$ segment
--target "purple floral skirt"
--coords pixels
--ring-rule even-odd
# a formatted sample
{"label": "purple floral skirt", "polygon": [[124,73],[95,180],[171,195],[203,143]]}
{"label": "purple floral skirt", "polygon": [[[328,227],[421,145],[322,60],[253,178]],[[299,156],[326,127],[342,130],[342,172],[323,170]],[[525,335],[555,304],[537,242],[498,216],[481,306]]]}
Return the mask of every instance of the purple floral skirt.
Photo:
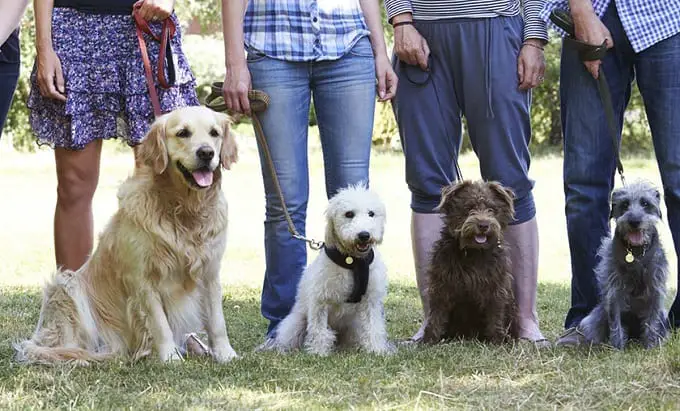
{"label": "purple floral skirt", "polygon": [[[131,16],[88,14],[65,8],[54,8],[52,26],[53,47],[60,60],[64,76],[67,102],[42,97],[37,86],[35,64],[31,76],[31,90],[28,101],[30,112],[30,122],[39,144],[76,150],[82,149],[91,141],[102,138],[123,138],[131,146],[138,144],[143,138],[154,119],[153,110],[148,91],[134,23]],[[165,113],[184,106],[200,105],[195,90],[196,83],[188,62],[181,48],[181,36],[177,17],[172,15],[178,29],[171,42],[176,74],[176,83],[169,89],[160,88],[155,74],[161,109]],[[159,54],[159,44],[145,34],[152,68],[156,68]],[[153,31],[160,34],[161,23],[149,23]]]}

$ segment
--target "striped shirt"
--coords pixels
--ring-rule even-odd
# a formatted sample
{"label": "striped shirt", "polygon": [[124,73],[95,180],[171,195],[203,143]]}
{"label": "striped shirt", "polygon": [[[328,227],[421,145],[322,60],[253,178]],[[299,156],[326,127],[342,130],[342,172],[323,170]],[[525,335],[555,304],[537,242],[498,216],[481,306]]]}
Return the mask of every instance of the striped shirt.
{"label": "striped shirt", "polygon": [[547,25],[540,17],[540,13],[544,6],[546,0],[523,0],[522,5],[519,0],[385,0],[385,6],[389,20],[400,13],[412,13],[414,20],[433,20],[457,18],[486,18],[504,16],[515,16],[523,12],[525,24],[524,29],[524,39],[535,39],[548,40]]}
{"label": "striped shirt", "polygon": [[290,61],[321,61],[338,59],[351,49],[359,39],[369,34],[360,5],[359,0],[249,0],[244,19],[244,40],[247,47],[258,51],[272,58]]}
{"label": "striped shirt", "polygon": [[[616,0],[616,6],[621,23],[634,51],[638,53],[667,38],[680,33],[680,1],[676,0]],[[548,0],[540,16],[561,34],[565,34],[562,30],[552,24],[549,20],[550,11],[559,8],[569,11],[568,0]],[[612,0],[593,0],[593,7],[598,17],[602,18]]]}

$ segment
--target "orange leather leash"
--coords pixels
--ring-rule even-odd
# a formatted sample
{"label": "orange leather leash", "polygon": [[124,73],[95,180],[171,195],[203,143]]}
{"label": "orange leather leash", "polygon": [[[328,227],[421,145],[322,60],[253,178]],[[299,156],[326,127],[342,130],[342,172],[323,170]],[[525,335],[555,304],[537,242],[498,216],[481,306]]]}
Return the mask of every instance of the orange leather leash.
{"label": "orange leather leash", "polygon": [[[137,37],[145,71],[145,77],[155,117],[162,115],[159,98],[156,89],[154,79],[145,39],[144,38],[144,33],[148,34],[151,38],[160,43],[160,49],[157,68],[157,75],[159,84],[162,88],[169,89],[175,82],[175,71],[170,41],[176,30],[176,26],[174,22],[171,18],[166,18],[162,23],[162,29],[160,35],[156,35],[149,26],[147,21],[139,15],[138,10],[142,3],[138,3],[133,10],[133,16],[135,23]],[[169,80],[165,73],[166,63],[167,64]]]}

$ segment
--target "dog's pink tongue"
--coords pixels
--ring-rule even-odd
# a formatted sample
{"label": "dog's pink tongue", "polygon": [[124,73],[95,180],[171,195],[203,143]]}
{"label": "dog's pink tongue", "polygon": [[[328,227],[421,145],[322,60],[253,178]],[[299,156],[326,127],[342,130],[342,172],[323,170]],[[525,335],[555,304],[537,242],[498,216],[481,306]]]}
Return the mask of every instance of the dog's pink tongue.
{"label": "dog's pink tongue", "polygon": [[476,235],[475,237],[475,241],[479,244],[483,244],[487,242],[487,236],[483,235]]}
{"label": "dog's pink tongue", "polygon": [[631,245],[635,246],[639,246],[643,244],[643,235],[641,231],[633,231],[628,233],[628,240]]}
{"label": "dog's pink tongue", "polygon": [[192,172],[192,175],[197,184],[202,187],[207,187],[211,185],[213,181],[213,172],[204,170],[199,170]]}

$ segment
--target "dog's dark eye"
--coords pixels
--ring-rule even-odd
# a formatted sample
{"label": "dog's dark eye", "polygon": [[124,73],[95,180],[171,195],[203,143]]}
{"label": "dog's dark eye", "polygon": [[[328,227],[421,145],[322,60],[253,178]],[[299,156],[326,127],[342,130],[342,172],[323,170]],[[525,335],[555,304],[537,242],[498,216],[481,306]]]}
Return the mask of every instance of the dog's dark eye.
{"label": "dog's dark eye", "polygon": [[372,211],[369,211],[368,213],[369,217],[374,217],[375,215],[376,214]]}
{"label": "dog's dark eye", "polygon": [[213,137],[217,137],[219,136],[219,132],[215,129],[214,128],[210,130],[210,135]]}
{"label": "dog's dark eye", "polygon": [[182,129],[180,129],[176,134],[177,137],[183,138],[187,138],[191,136],[191,132],[188,129],[184,128]]}
{"label": "dog's dark eye", "polygon": [[630,205],[629,201],[628,200],[624,200],[620,203],[620,207],[622,211],[624,211],[628,209]]}
{"label": "dog's dark eye", "polygon": [[640,203],[642,207],[646,208],[649,207],[650,203],[645,199],[641,199]]}
{"label": "dog's dark eye", "polygon": [[349,211],[345,213],[345,217],[348,218],[354,218],[355,214],[353,211]]}

